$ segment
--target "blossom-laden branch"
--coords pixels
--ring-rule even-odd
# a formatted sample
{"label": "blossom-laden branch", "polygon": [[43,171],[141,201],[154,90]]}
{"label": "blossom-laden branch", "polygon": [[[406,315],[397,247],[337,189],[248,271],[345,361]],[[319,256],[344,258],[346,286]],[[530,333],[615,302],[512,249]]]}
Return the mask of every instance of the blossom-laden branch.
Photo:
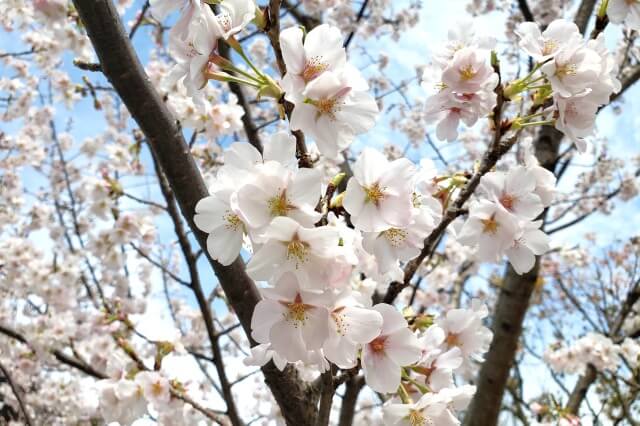
{"label": "blossom-laden branch", "polygon": [[[206,249],[206,235],[195,227],[192,216],[196,203],[208,193],[185,143],[183,136],[157,93],[150,83],[135,54],[114,7],[109,0],[90,1],[76,0],[75,4],[98,56],[104,73],[117,91],[148,140],[175,194],[182,213],[202,247]],[[239,258],[226,267],[210,259],[211,264],[229,300],[245,329],[249,333],[252,312],[260,297],[252,280],[246,274],[243,263]],[[271,388],[283,411],[294,425],[314,416],[313,401],[307,402],[305,387],[298,381],[294,372],[289,369],[283,374],[268,365],[263,369],[268,384]]]}

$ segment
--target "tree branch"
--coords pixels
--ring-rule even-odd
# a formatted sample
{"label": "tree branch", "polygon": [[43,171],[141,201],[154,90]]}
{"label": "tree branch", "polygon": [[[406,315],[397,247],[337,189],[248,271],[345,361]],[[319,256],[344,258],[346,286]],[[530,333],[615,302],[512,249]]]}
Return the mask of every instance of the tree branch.
{"label": "tree branch", "polygon": [[[206,235],[195,226],[193,219],[196,203],[208,195],[208,191],[175,120],[152,85],[135,53],[113,4],[108,0],[74,0],[75,6],[95,49],[104,73],[120,96],[147,139],[174,193],[182,214],[202,249],[206,251]],[[315,417],[315,405],[306,385],[300,381],[294,369],[290,367],[281,374],[271,362],[263,368],[265,379],[276,399],[288,424],[297,425],[302,424]],[[260,299],[260,295],[255,285],[246,273],[243,261],[239,257],[230,265],[224,266],[207,256],[230,303],[251,341],[251,318],[255,306]]]}

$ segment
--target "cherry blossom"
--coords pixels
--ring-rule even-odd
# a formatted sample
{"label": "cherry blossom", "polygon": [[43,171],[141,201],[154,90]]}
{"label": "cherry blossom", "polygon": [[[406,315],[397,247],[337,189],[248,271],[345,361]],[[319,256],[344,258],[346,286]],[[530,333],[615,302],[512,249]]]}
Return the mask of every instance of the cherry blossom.
{"label": "cherry blossom", "polygon": [[280,33],[280,41],[287,72],[282,81],[282,86],[286,93],[301,93],[306,85],[326,71],[339,72],[346,63],[346,54],[343,45],[343,38],[338,28],[324,24],[316,27],[305,35],[299,27],[290,27]]}
{"label": "cherry blossom", "polygon": [[290,218],[281,216],[274,218],[262,237],[264,244],[254,254],[247,266],[247,271],[251,277],[257,280],[268,280],[283,274],[288,271],[292,271],[298,277],[303,288],[314,288],[323,289],[330,280],[331,272],[327,267],[338,247],[339,240],[337,232],[331,227],[305,228]]}
{"label": "cherry blossom", "polygon": [[412,185],[415,168],[407,159],[400,159],[390,162],[380,153],[372,149],[366,148],[355,163],[353,167],[354,177],[349,180],[344,199],[344,207],[351,216],[351,220],[356,228],[366,232],[380,232],[393,227],[402,228],[409,225],[412,215],[412,208],[413,190]]}
{"label": "cherry blossom", "polygon": [[388,304],[378,304],[372,308],[380,313],[383,319],[382,329],[379,336],[364,346],[362,358],[362,365],[367,383],[371,388],[379,392],[386,393],[395,392],[400,382],[402,367],[417,362],[422,352],[417,338],[407,326],[407,322],[397,310]]}
{"label": "cherry blossom", "polygon": [[562,50],[582,41],[578,28],[573,22],[568,22],[562,19],[553,20],[542,33],[539,26],[532,22],[523,22],[517,26],[516,33],[520,39],[519,46],[527,53],[539,62],[543,62],[551,58]]}
{"label": "cherry blossom", "polygon": [[257,342],[271,345],[270,349],[289,362],[308,360],[308,351],[320,349],[328,335],[328,328],[329,314],[328,309],[317,301],[318,295],[313,293],[302,290],[297,278],[291,273],[286,273],[279,279],[274,288],[262,289],[262,293],[265,298],[256,306],[252,321],[252,336]]}
{"label": "cherry blossom", "polygon": [[378,111],[378,107],[374,99],[365,91],[367,87],[357,71],[351,67],[347,67],[339,74],[327,70],[308,83],[301,94],[289,93],[289,100],[294,103],[295,107],[291,116],[291,130],[301,130],[313,138],[322,154],[332,159],[336,158],[340,152],[348,147],[356,135],[366,132],[374,126]]}
{"label": "cherry blossom", "polygon": [[460,423],[447,408],[448,400],[439,394],[430,393],[426,393],[416,403],[408,404],[386,404],[383,408],[385,425],[399,425],[403,426],[426,425],[458,426]]}

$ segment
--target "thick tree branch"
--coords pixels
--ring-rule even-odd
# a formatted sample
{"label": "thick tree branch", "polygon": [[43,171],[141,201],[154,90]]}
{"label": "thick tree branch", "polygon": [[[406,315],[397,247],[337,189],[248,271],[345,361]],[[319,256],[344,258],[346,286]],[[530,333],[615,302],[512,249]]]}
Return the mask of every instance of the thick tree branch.
{"label": "thick tree branch", "polygon": [[[196,202],[208,195],[205,184],[192,157],[179,127],[151,83],[135,53],[113,4],[108,0],[74,0],[75,5],[95,49],[104,73],[118,93],[143,132],[170,184],[182,213],[202,249],[206,251],[206,235],[195,226],[193,219]],[[288,368],[281,374],[271,362],[263,368],[266,381],[275,397],[288,424],[302,424],[315,417],[315,405],[306,386],[298,378],[294,368]],[[224,266],[208,257],[209,262],[213,268],[230,303],[237,315],[246,333],[250,338],[251,328],[251,316],[260,296],[256,286],[246,273],[243,261],[239,258],[230,265]]]}

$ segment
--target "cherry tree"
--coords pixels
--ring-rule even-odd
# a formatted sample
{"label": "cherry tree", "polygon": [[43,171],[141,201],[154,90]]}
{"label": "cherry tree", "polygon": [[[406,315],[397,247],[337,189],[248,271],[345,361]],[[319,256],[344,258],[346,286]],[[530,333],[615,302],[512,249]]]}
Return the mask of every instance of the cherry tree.
{"label": "cherry tree", "polygon": [[[433,44],[412,37],[430,30],[425,22],[456,14],[456,7],[411,1],[277,0],[36,0],[29,2],[1,0],[3,32],[0,47],[0,183],[0,418],[3,424],[358,425],[636,424],[639,420],[640,256],[636,216],[640,157],[636,146],[618,139],[633,138],[634,84],[640,77],[640,3],[630,0],[471,1]],[[407,45],[414,57],[406,77]],[[483,31],[479,22],[489,22],[494,31]]]}

